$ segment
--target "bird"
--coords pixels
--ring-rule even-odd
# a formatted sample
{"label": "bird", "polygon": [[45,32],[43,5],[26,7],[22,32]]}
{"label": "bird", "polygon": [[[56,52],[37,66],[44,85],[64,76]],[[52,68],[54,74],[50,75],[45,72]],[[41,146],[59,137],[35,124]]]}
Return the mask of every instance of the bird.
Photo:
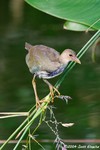
{"label": "bird", "polygon": [[40,100],[39,99],[36,88],[36,83],[35,78],[37,77],[41,79],[49,86],[50,92],[52,98],[53,100],[53,94],[54,96],[53,90],[55,90],[60,96],[60,92],[47,80],[53,78],[61,74],[65,69],[70,61],[72,61],[81,64],[81,61],[77,58],[76,54],[73,50],[69,49],[65,49],[61,54],[59,52],[52,48],[44,45],[34,45],[34,46],[26,42],[25,43],[25,48],[28,52],[25,59],[26,61],[27,67],[28,65],[29,70],[33,75],[32,83],[34,91],[36,103],[36,107],[41,104],[40,103],[44,101]]}

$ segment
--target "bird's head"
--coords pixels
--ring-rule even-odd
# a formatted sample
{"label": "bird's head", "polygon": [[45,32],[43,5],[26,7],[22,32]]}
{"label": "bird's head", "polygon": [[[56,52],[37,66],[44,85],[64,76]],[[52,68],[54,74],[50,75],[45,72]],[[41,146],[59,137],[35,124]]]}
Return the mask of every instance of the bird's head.
{"label": "bird's head", "polygon": [[69,49],[66,49],[61,53],[60,58],[60,62],[64,64],[69,64],[67,63],[71,61],[81,64],[80,60],[77,58],[76,54],[73,50]]}

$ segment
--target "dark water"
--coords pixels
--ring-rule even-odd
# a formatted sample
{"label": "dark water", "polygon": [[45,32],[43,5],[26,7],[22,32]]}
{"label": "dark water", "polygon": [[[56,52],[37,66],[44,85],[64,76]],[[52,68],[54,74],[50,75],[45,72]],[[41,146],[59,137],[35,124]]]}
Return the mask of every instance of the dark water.
{"label": "dark water", "polygon": [[[73,32],[64,30],[63,27],[64,20],[62,20],[52,17],[41,12],[24,3],[23,0],[18,0],[17,3],[13,0],[1,0],[0,3],[0,67],[0,112],[25,112],[29,110],[35,103],[34,99],[34,95],[31,83],[32,76],[29,72],[25,62],[25,56],[27,52],[24,48],[24,45],[26,41],[34,45],[37,44],[43,44],[54,48],[61,52],[63,50],[66,48],[71,48],[78,52],[91,37],[94,33]],[[60,93],[69,95],[73,98],[67,106],[64,101],[60,100],[56,100],[53,105],[57,108],[54,111],[58,121],[65,122],[73,122],[76,124],[72,127],[68,128],[59,127],[59,133],[62,139],[100,139],[100,50],[100,45],[96,48],[95,59],[95,64],[93,61],[91,56],[92,56],[93,47],[90,48],[87,53],[81,59],[82,65],[76,65],[73,69],[68,75],[60,87]],[[0,140],[6,140],[9,135],[20,125],[24,118],[22,117],[17,117],[19,118],[3,119],[0,120]],[[54,140],[55,137],[48,127],[44,123],[38,130],[36,134],[39,134],[38,139],[43,139]],[[41,98],[47,94],[48,92],[47,86],[40,80],[37,81],[38,87],[38,92]],[[48,142],[43,144],[46,150],[51,150],[55,149],[53,142]],[[41,149],[37,144],[33,144],[34,150]],[[13,149],[14,144],[10,145],[10,144],[4,149]],[[55,84],[59,76],[51,81],[52,84]],[[73,143],[66,143],[69,145],[80,145]],[[100,145],[99,143],[91,143],[94,145]],[[22,149],[20,146],[18,150]],[[87,145],[84,142],[83,145]],[[74,149],[80,149],[78,147]],[[68,148],[73,149],[75,148]]]}

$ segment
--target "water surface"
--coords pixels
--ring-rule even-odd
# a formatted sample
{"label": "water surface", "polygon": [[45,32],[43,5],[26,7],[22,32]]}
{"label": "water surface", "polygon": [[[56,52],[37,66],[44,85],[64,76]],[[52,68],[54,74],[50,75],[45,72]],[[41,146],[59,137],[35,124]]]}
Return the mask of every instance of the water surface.
{"label": "water surface", "polygon": [[[27,52],[24,48],[25,42],[28,42],[34,45],[37,44],[41,44],[49,46],[54,48],[61,52],[66,48],[70,48],[78,52],[84,45],[92,36],[94,32],[89,33],[79,32],[73,32],[64,30],[63,27],[64,20],[62,20],[52,17],[32,8],[32,7],[20,0],[16,2],[10,0],[8,1],[4,0],[0,2],[0,46],[1,44],[0,53],[0,112],[15,112],[28,111],[35,103],[34,98],[34,94],[31,83],[32,77],[26,65],[25,61],[25,57]],[[82,64],[80,65],[77,64],[73,69],[68,75],[62,84],[60,88],[60,93],[70,95],[73,99],[67,104],[63,101],[57,99],[53,104],[56,108],[54,111],[58,121],[65,122],[73,122],[76,124],[72,127],[68,128],[59,127],[59,133],[62,139],[100,139],[100,75],[100,54],[99,50],[100,48],[100,44],[96,52],[95,64],[91,58],[93,47],[90,48],[87,53],[83,56],[81,60]],[[20,116],[19,118],[15,118],[0,120],[0,140],[6,140],[9,135],[20,125],[24,118]],[[39,129],[36,134],[39,135],[37,139],[44,140],[42,139],[54,140],[55,137],[48,127],[44,123]],[[41,80],[37,80],[38,87],[38,91],[40,98],[44,97],[49,91],[46,85]],[[44,147],[49,150],[55,149],[53,143],[47,142],[49,143],[44,143]],[[59,77],[56,78],[49,81],[53,84],[55,84]],[[40,147],[35,144],[33,144],[34,150],[41,149]],[[8,145],[7,150],[12,149],[13,145]],[[18,148],[21,149],[21,147]]]}

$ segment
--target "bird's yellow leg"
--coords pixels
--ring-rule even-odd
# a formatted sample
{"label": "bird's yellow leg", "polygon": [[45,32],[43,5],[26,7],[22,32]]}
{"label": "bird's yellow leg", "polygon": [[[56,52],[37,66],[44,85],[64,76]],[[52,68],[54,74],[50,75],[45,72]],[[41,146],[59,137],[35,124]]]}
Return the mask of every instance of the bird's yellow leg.
{"label": "bird's yellow leg", "polygon": [[34,76],[32,80],[32,83],[34,91],[36,102],[36,107],[37,109],[39,105],[40,107],[40,103],[39,99],[36,88],[35,75]]}
{"label": "bird's yellow leg", "polygon": [[61,95],[57,88],[56,89],[53,85],[53,89],[57,92],[59,96]]}
{"label": "bird's yellow leg", "polygon": [[34,91],[36,102],[36,108],[40,107],[41,103],[46,102],[48,101],[46,100],[40,100],[38,96],[36,88],[35,75],[34,76],[32,80],[32,83]]}
{"label": "bird's yellow leg", "polygon": [[59,89],[57,89],[50,83],[46,80],[45,79],[43,80],[49,87],[52,100],[53,103],[54,99],[54,92],[55,90],[58,94],[59,96],[60,94],[61,93],[57,90]]}

